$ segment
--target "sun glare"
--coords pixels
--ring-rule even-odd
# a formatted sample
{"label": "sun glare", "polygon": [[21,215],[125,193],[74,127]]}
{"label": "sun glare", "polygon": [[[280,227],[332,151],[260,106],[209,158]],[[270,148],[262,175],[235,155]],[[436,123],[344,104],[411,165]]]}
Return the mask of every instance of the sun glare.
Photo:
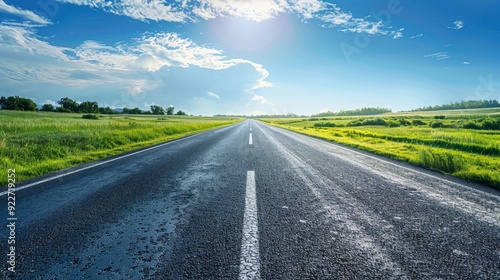
{"label": "sun glare", "polygon": [[263,51],[268,49],[281,40],[291,38],[293,35],[293,30],[291,26],[290,21],[287,15],[283,15],[272,19],[260,22],[252,21],[241,18],[225,18],[213,20],[210,26],[210,34],[218,41],[225,45],[229,48],[236,51]]}

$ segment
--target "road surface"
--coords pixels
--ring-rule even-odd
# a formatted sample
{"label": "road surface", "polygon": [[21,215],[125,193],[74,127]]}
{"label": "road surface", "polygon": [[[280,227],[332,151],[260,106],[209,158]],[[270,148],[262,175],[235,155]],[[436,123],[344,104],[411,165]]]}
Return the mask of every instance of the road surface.
{"label": "road surface", "polygon": [[[299,134],[250,120],[239,124],[193,136],[122,157],[117,157],[40,178],[17,186],[15,214],[15,273],[8,272],[6,265],[2,275],[24,279],[293,279],[500,279],[500,196],[498,191]],[[13,233],[5,225],[1,230],[0,246],[4,260],[9,253],[8,236]],[[7,194],[2,194],[4,223],[10,222],[6,208]]]}

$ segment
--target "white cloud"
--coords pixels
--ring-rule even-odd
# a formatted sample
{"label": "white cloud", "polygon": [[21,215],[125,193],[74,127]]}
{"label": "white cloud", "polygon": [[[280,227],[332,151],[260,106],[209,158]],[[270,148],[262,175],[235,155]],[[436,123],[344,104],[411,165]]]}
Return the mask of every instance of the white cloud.
{"label": "white cloud", "polygon": [[259,22],[271,19],[280,14],[284,13],[289,6],[288,2],[285,0],[270,0],[266,1],[260,0],[248,0],[244,1],[238,0],[197,0],[198,4],[194,7],[193,12],[194,14],[203,19],[211,19],[222,16],[230,16],[246,18],[246,19]]}
{"label": "white cloud", "polygon": [[252,90],[258,89],[261,88],[271,87],[273,86],[271,82],[264,80],[269,76],[269,72],[262,66],[264,65],[259,64],[246,60],[242,60],[239,62],[243,63],[247,63],[254,67],[256,71],[260,74],[260,77],[257,82],[251,89]]}
{"label": "white cloud", "polygon": [[178,2],[168,4],[168,1],[158,0],[124,0],[120,1],[98,0],[58,0],[58,1],[76,5],[87,6],[94,8],[98,8],[111,13],[130,17],[138,20],[145,21],[149,20],[158,21],[184,22],[188,19],[188,15],[184,12],[182,7],[178,5]]}
{"label": "white cloud", "polygon": [[207,95],[216,99],[220,99],[220,96],[212,92],[207,92]]}
{"label": "white cloud", "polygon": [[250,100],[255,101],[261,103],[261,104],[270,105],[272,106],[273,104],[268,101],[265,97],[257,95],[258,94],[253,94],[252,99]]}
{"label": "white cloud", "polygon": [[328,4],[325,2],[317,0],[291,0],[290,2],[289,0],[290,9],[306,19],[310,19],[314,17],[314,13],[315,14],[326,9]]}
{"label": "white cloud", "polygon": [[257,22],[269,20],[286,13],[294,14],[305,19],[316,19],[322,22],[322,26],[338,28],[344,32],[365,33],[375,35],[390,35],[395,39],[403,37],[401,31],[390,31],[391,27],[387,27],[380,21],[373,22],[368,20],[369,16],[362,18],[356,18],[349,12],[343,11],[335,4],[319,0],[193,0],[189,1],[143,0],[124,0],[120,1],[100,0],[59,0],[57,1],[80,5],[84,5],[94,8],[98,8],[108,12],[143,21],[153,20],[158,21],[181,22],[194,22],[202,20],[208,20],[220,17],[238,17]]}
{"label": "white cloud", "polygon": [[377,34],[381,34],[383,35],[387,34],[387,31],[384,31],[382,22],[373,22],[365,21],[364,19],[356,18],[351,21],[347,24],[344,30],[344,31],[348,31],[356,33],[365,33],[373,35]]}
{"label": "white cloud", "polygon": [[174,66],[186,68],[192,65],[202,68],[217,70],[221,70],[230,68],[240,64],[250,64],[260,75],[256,83],[251,90],[267,87],[271,87],[273,84],[265,80],[269,75],[268,71],[260,64],[244,59],[228,59],[223,55],[221,50],[200,46],[188,39],[181,38],[175,33],[159,33],[152,35],[145,35],[139,40],[139,45],[135,48],[137,52],[149,55],[155,62],[159,66]]}
{"label": "white cloud", "polygon": [[137,64],[147,69],[145,65],[141,64],[141,57],[131,53],[124,49],[124,46],[119,45],[114,47],[107,46],[94,41],[85,41],[84,43],[72,50],[77,60],[81,62],[85,62],[92,65],[100,67],[98,68],[120,70],[125,71],[130,70],[132,65]]}
{"label": "white cloud", "polygon": [[137,79],[139,80],[132,81],[132,85],[127,88],[127,92],[132,95],[136,96],[142,94],[144,91],[149,90],[155,88],[155,85],[151,84],[149,80],[145,79]]}
{"label": "white cloud", "polygon": [[409,37],[412,39],[420,38],[423,37],[424,34],[422,33]]}
{"label": "white cloud", "polygon": [[394,31],[390,27],[386,27],[382,21],[370,21],[365,18],[356,18],[349,12],[343,11],[335,4],[325,4],[319,12],[315,17],[325,23],[324,27],[337,28],[344,32],[360,33],[364,33],[372,35],[389,35],[396,39],[403,37],[403,32],[404,28]]}
{"label": "white cloud", "polygon": [[449,57],[448,53],[446,52],[440,52],[436,53],[427,55],[424,55],[425,58],[433,58],[437,60],[439,60],[448,59]]}
{"label": "white cloud", "polygon": [[49,104],[55,107],[59,107],[60,105],[55,101],[49,99],[45,99],[41,104],[41,105],[48,104]]}
{"label": "white cloud", "polygon": [[464,22],[460,20],[455,21],[453,22],[453,26],[452,27],[448,27],[449,29],[453,29],[458,30],[463,28],[464,26]]}
{"label": "white cloud", "polygon": [[57,0],[59,1],[79,5],[83,5],[104,10],[116,14],[126,16],[143,21],[148,20],[178,22],[195,21],[199,19],[205,20],[225,16],[230,16],[241,17],[258,22],[270,19],[281,13],[284,13],[289,6],[287,0],[271,0],[267,1],[257,0],[248,0],[244,1],[236,0],[205,0],[183,1],[147,0],[127,0],[117,1],[95,0]]}
{"label": "white cloud", "polygon": [[471,64],[469,63],[471,62],[465,61],[463,62],[462,63],[462,64],[467,65]]}
{"label": "white cloud", "polygon": [[45,25],[51,24],[52,23],[48,20],[38,15],[31,11],[23,10],[9,5],[4,2],[4,0],[0,0],[0,12],[11,14],[16,16],[21,17],[35,23]]}
{"label": "white cloud", "polygon": [[163,107],[162,106],[155,103],[156,102],[152,102],[150,103],[145,101],[144,103],[143,101],[143,107],[146,108],[150,108],[150,107],[155,105],[159,106]]}
{"label": "white cloud", "polygon": [[33,31],[30,27],[26,27],[22,25],[12,24],[6,23],[2,23],[0,26],[0,43],[8,46],[11,48],[18,50],[22,49],[26,50],[31,54],[40,54],[50,56],[59,59],[63,60],[67,60],[65,54],[63,53],[67,48],[54,47],[43,41],[37,39]]}
{"label": "white cloud", "polygon": [[393,39],[398,39],[403,37],[403,33],[401,32],[405,29],[403,28],[400,29],[396,31],[391,31],[390,33],[393,37]]}
{"label": "white cloud", "polygon": [[0,67],[1,76],[9,81],[23,83],[25,82],[36,81],[44,83],[50,83],[74,85],[81,85],[87,81],[71,78],[73,71],[81,71],[82,67],[75,65],[65,53],[70,49],[50,45],[46,42],[39,40],[29,26],[28,28],[21,25],[9,25],[3,22],[0,26],[0,53],[2,60]]}
{"label": "white cloud", "polygon": [[351,13],[341,12],[340,10],[333,12],[332,12],[319,16],[319,19],[323,21],[324,22],[329,23],[333,26],[340,26],[344,25],[349,24],[353,17]]}
{"label": "white cloud", "polygon": [[[87,41],[75,48],[64,48],[50,45],[46,42],[39,40],[31,29],[26,27],[0,24],[0,54],[4,57],[0,69],[4,76],[11,81],[33,81],[72,86],[81,86],[108,83],[119,83],[123,85],[128,93],[132,95],[139,95],[144,92],[155,88],[161,81],[154,73],[163,68],[178,67],[186,68],[192,66],[215,70],[221,70],[244,64],[252,66],[258,75],[257,80],[250,90],[273,86],[266,79],[269,75],[268,71],[260,64],[248,60],[236,58],[226,58],[221,50],[201,46],[188,39],[181,38],[175,33],[146,34],[128,44],[123,43],[112,46],[105,45],[94,41]],[[16,59],[9,59],[16,53]]]}
{"label": "white cloud", "polygon": [[175,22],[183,22],[187,19],[187,15],[182,11],[170,4],[166,5],[164,4],[169,2],[167,2],[160,0],[123,0],[115,4],[115,7],[110,9],[111,12],[117,14],[122,14],[129,17],[140,20],[168,21]]}

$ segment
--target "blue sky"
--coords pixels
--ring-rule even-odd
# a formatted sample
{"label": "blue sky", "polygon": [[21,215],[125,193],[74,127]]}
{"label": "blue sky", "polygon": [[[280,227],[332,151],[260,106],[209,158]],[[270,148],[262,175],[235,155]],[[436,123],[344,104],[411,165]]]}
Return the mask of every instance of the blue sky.
{"label": "blue sky", "polygon": [[312,114],[327,110],[337,111],[365,107],[385,107],[396,111],[469,99],[499,99],[500,87],[500,2],[491,0],[467,1],[446,1],[376,0],[372,1],[268,0],[178,0],[174,1],[152,0],[0,0],[0,96],[17,95],[30,98],[39,104],[53,103],[64,96],[79,101],[98,101],[100,106],[149,108],[152,103],[165,107],[171,105],[190,114]]}

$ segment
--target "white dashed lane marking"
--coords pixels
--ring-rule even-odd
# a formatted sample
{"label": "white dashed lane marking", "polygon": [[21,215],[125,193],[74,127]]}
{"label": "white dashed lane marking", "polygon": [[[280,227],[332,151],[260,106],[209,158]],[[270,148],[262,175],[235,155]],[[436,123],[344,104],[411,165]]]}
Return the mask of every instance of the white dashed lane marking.
{"label": "white dashed lane marking", "polygon": [[243,231],[241,251],[239,280],[257,280],[261,279],[260,272],[259,240],[258,231],[258,224],[257,209],[256,196],[255,171],[248,171],[247,175],[244,216],[243,225]]}

